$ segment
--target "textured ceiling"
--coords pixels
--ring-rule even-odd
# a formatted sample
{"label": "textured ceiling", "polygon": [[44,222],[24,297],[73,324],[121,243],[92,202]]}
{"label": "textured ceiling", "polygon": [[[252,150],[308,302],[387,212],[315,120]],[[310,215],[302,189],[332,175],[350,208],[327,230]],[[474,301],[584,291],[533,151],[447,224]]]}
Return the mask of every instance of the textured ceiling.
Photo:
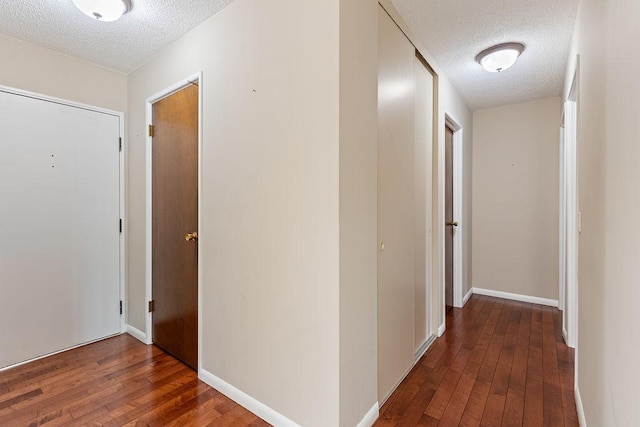
{"label": "textured ceiling", "polygon": [[130,73],[150,59],[164,47],[230,4],[234,0],[132,0],[133,9],[116,22],[99,22],[91,19],[76,8],[71,0],[0,0],[0,33],[73,56],[82,58],[93,63],[124,73]]}
{"label": "textured ceiling", "polygon": [[[397,9],[472,110],[486,109],[560,95],[562,90],[564,76],[578,4],[578,0],[391,0]],[[513,67],[500,73],[490,73],[483,70],[475,61],[476,55],[481,51],[496,44],[510,41],[523,42],[527,48]]]}

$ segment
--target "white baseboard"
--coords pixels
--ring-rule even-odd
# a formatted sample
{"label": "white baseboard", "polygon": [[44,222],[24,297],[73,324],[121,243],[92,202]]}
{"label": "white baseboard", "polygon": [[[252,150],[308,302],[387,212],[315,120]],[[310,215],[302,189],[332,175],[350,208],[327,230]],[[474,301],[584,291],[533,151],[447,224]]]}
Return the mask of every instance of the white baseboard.
{"label": "white baseboard", "polygon": [[291,420],[252,397],[204,369],[200,369],[198,376],[200,380],[206,383],[237,403],[247,409],[267,422],[277,427],[301,427]]}
{"label": "white baseboard", "polygon": [[580,389],[576,386],[574,390],[574,391],[576,406],[578,417],[580,427],[586,427],[587,425],[583,406],[581,396],[579,390]]}
{"label": "white baseboard", "polygon": [[548,306],[557,307],[558,305],[558,300],[555,300],[531,296],[517,294],[474,287],[472,290],[474,294],[484,295],[489,296],[506,299]]}
{"label": "white baseboard", "polygon": [[438,337],[441,337],[444,333],[446,329],[446,327],[445,323],[444,323],[440,325],[437,332],[438,333]]}
{"label": "white baseboard", "polygon": [[375,423],[379,416],[379,405],[377,401],[369,410],[365,415],[362,420],[358,423],[356,427],[371,427]]}
{"label": "white baseboard", "polygon": [[471,288],[463,298],[463,301],[462,306],[464,307],[473,293],[473,288]]}
{"label": "white baseboard", "polygon": [[127,333],[133,337],[146,344],[148,344],[147,341],[146,334],[138,329],[130,325],[126,325],[126,333]]}

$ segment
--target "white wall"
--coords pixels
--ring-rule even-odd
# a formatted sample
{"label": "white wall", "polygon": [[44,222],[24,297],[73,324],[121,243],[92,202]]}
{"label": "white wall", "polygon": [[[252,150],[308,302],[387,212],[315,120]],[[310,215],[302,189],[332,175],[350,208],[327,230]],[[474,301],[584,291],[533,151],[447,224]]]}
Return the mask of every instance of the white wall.
{"label": "white wall", "polygon": [[561,115],[561,98],[550,98],[542,100],[494,109],[474,112],[473,189],[473,278],[475,287],[554,300],[558,300],[558,247],[559,131]]}
{"label": "white wall", "polygon": [[578,322],[577,370],[579,394],[582,399],[586,424],[590,426],[636,426],[640,417],[637,361],[640,345],[636,326],[640,321],[637,303],[640,299],[638,256],[640,252],[640,225],[635,216],[640,206],[637,187],[640,180],[640,148],[638,144],[640,105],[640,88],[637,77],[640,73],[640,59],[635,44],[640,37],[637,19],[640,14],[640,3],[634,0],[581,0],[565,88],[570,86],[576,63],[575,56],[579,54],[578,153],[579,208],[582,213],[582,230],[579,237]]}
{"label": "white wall", "polygon": [[73,57],[68,56],[6,36],[0,34],[0,55],[3,59],[0,69],[0,85],[8,86],[42,94],[109,109],[124,112],[127,106],[127,76]]}

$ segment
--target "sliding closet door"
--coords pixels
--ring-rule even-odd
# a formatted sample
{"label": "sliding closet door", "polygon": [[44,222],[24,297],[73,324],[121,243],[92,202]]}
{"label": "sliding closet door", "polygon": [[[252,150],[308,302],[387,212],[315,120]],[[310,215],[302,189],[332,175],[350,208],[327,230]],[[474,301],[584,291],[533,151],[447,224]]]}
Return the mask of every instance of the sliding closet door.
{"label": "sliding closet door", "polygon": [[378,101],[379,105],[378,178],[378,236],[379,240],[378,261],[378,387],[379,401],[383,402],[413,362],[414,348],[414,132],[414,47],[387,14],[384,10],[379,8],[379,88]]}
{"label": "sliding closet door", "polygon": [[433,328],[430,323],[431,315],[431,268],[432,180],[433,100],[433,76],[420,57],[416,55],[414,59],[414,79],[415,83],[414,100],[414,154],[414,191],[415,223],[414,234],[415,278],[414,299],[415,313],[414,350],[416,355],[420,354],[433,332]]}
{"label": "sliding closet door", "polygon": [[120,206],[120,155],[119,150],[120,120],[119,116],[0,90],[0,198],[2,205],[0,212],[0,368],[118,333],[120,329],[120,240],[119,226]]}

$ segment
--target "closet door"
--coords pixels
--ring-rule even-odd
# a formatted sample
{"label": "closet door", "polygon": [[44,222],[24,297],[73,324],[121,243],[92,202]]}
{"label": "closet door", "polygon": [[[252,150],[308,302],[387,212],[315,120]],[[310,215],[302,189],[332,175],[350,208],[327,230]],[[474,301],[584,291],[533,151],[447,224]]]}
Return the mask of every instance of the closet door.
{"label": "closet door", "polygon": [[30,95],[11,93],[0,88],[0,196],[2,203],[0,214],[0,368],[115,334],[120,333],[120,187],[119,116],[68,105],[58,101],[43,100]]}
{"label": "closet door", "polygon": [[383,403],[413,362],[414,352],[414,153],[414,68],[415,48],[383,9],[379,7],[379,88],[378,99],[379,111],[378,172],[378,385],[379,402]]}

